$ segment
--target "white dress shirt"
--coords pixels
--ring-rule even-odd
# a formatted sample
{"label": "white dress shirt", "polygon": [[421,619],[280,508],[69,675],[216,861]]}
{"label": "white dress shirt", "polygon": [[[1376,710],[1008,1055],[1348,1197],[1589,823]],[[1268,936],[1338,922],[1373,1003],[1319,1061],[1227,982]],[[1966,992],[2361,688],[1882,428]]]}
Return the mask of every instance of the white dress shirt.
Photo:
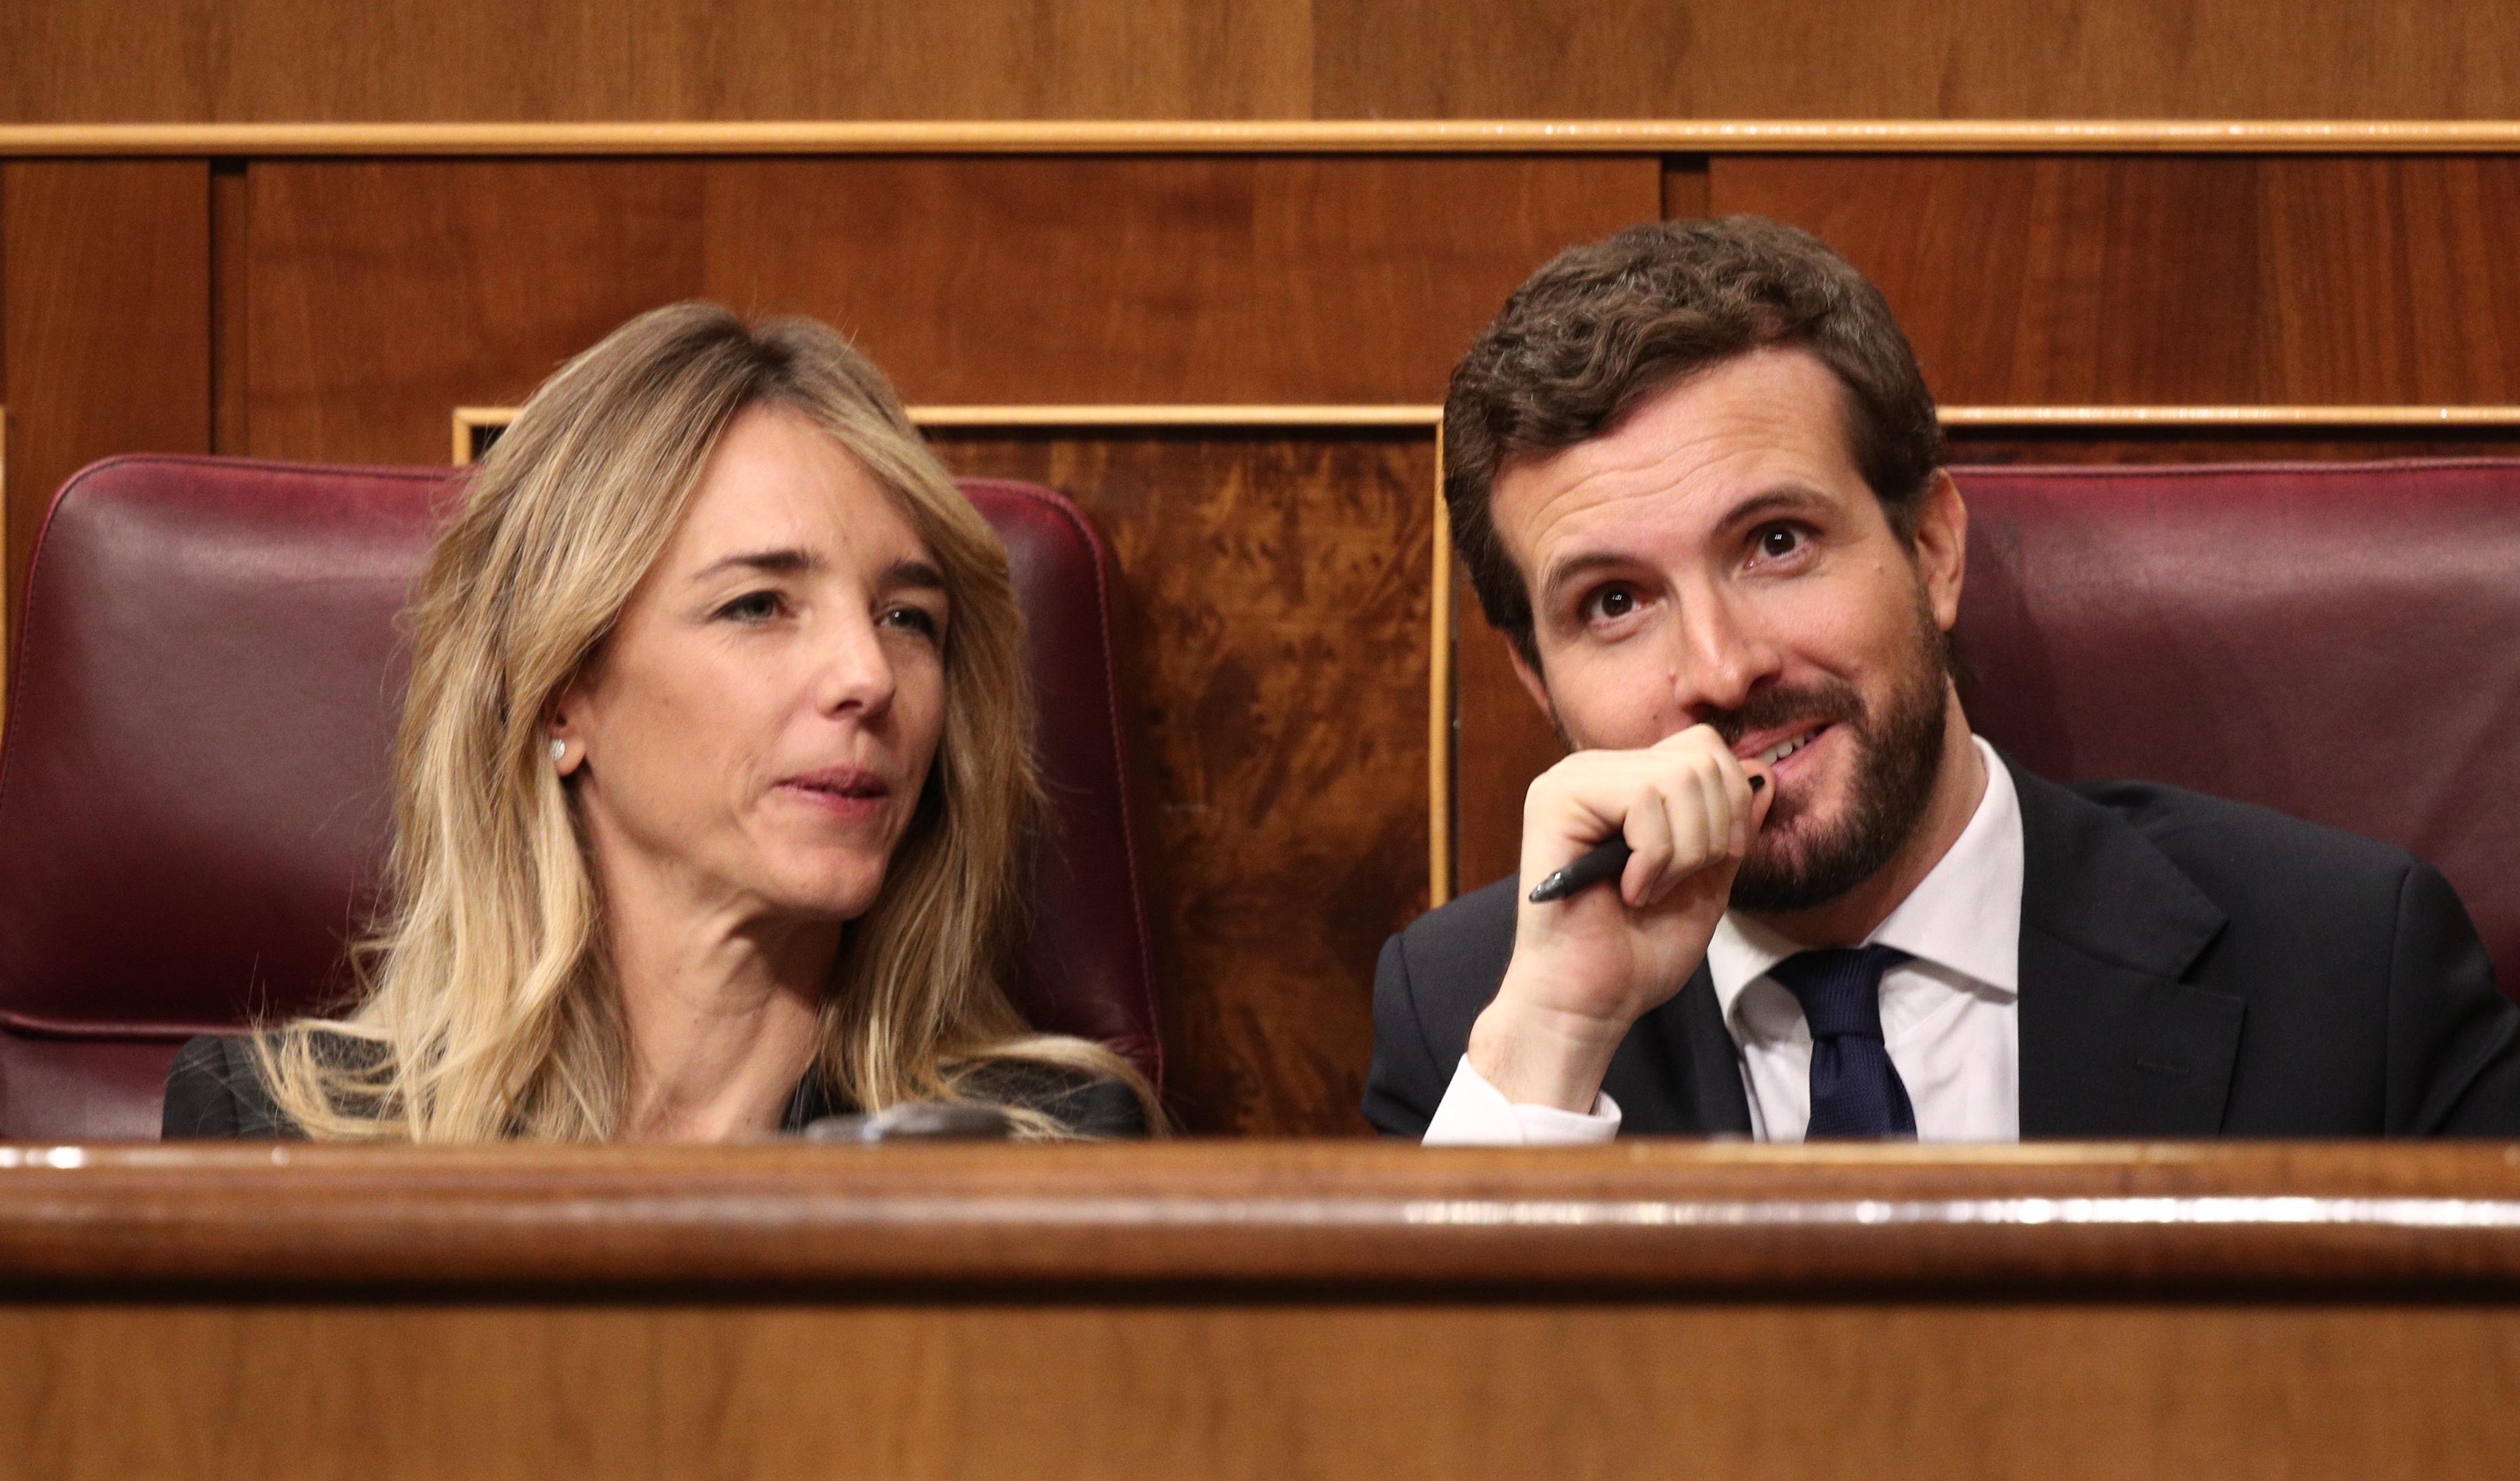
{"label": "white dress shirt", "polygon": [[[2024,842],[2016,790],[2002,762],[1982,739],[1975,741],[1988,775],[1984,796],[1960,835],[1925,877],[1866,940],[1908,954],[1882,976],[1880,1001],[1885,1046],[1911,1099],[1921,1142],[2013,1142],[2019,1138],[2017,996]],[[1811,1035],[1797,1000],[1766,973],[1800,947],[1748,920],[1728,913],[1711,938],[1705,963],[1741,1067],[1754,1134],[1767,1141],[1801,1142],[1809,1120]],[[1472,1068],[1464,1055],[1424,1137],[1425,1144],[1547,1145],[1605,1142],[1619,1130],[1620,1109],[1604,1093],[1590,1115],[1510,1102]]]}

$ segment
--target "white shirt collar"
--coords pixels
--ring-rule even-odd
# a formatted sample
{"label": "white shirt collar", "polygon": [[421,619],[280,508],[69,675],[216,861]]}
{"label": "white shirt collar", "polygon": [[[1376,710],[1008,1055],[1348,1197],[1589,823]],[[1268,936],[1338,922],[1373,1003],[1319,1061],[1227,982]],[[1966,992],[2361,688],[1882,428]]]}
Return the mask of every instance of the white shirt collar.
{"label": "white shirt collar", "polygon": [[[1870,934],[1866,944],[1882,944],[1962,975],[2005,995],[2018,994],[2019,922],[2025,855],[2017,793],[2006,766],[1987,741],[1973,737],[1988,775],[1984,795],[1963,831],[1924,878]],[[1719,922],[1707,948],[1706,966],[1729,1024],[1744,989],[1803,947],[1753,921],[1729,912]]]}

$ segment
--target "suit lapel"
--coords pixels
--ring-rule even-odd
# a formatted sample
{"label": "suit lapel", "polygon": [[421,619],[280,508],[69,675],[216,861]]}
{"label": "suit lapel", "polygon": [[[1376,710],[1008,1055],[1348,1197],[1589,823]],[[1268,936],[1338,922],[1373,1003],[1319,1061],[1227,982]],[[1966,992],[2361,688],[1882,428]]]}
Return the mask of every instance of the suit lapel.
{"label": "suit lapel", "polygon": [[1736,1052],[1708,972],[1702,964],[1687,985],[1670,1001],[1639,1020],[1622,1043],[1604,1079],[1604,1090],[1621,1104],[1623,1132],[1636,1134],[1749,1136],[1751,1130],[1748,1103]]}
{"label": "suit lapel", "polygon": [[1701,1135],[1752,1135],[1746,1088],[1736,1047],[1723,1018],[1721,1004],[1707,969],[1701,965],[1675,1005],[1685,1022],[1691,1073],[1691,1100]]}
{"label": "suit lapel", "polygon": [[2022,1138],[2203,1138],[2220,1132],[2244,1010],[2240,999],[2187,985],[2179,979],[2226,924],[2224,913],[2137,830],[2103,807],[2013,766],[2025,847],[2019,983],[2020,1121]]}

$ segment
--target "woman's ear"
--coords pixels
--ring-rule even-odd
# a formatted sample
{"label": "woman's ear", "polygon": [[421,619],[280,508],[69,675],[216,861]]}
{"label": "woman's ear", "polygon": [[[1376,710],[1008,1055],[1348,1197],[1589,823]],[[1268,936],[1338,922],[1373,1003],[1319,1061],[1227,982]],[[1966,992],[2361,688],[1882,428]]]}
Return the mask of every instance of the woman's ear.
{"label": "woman's ear", "polygon": [[563,695],[551,713],[547,723],[547,753],[556,773],[565,780],[587,759],[583,734],[571,719],[578,709],[574,688]]}

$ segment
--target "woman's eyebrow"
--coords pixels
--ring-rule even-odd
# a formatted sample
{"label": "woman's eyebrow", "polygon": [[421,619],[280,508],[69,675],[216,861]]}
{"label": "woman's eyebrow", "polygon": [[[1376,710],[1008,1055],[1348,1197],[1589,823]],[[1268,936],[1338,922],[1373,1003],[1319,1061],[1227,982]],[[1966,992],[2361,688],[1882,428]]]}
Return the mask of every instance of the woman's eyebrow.
{"label": "woman's eyebrow", "polygon": [[716,560],[695,573],[693,580],[705,579],[727,569],[743,568],[771,574],[788,574],[813,571],[821,568],[823,561],[820,556],[802,548],[790,547],[734,554]]}
{"label": "woman's eyebrow", "polygon": [[935,565],[922,560],[901,560],[892,563],[885,572],[882,585],[886,590],[910,589],[946,590],[946,583],[942,573]]}

